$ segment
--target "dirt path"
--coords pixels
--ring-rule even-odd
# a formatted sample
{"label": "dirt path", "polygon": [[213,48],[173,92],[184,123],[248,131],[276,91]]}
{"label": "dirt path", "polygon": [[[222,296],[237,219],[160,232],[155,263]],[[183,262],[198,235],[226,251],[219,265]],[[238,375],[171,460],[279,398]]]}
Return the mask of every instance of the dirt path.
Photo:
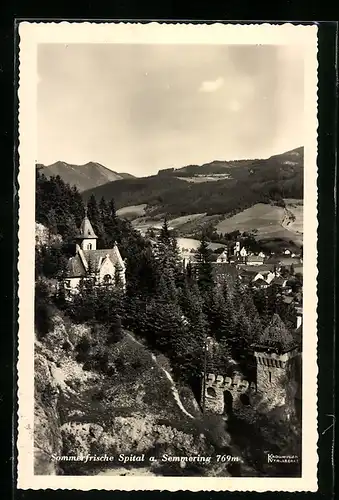
{"label": "dirt path", "polygon": [[[157,364],[157,360],[154,354],[152,353],[151,355],[152,359],[157,366],[162,370],[171,384],[171,387],[172,393],[177,405],[183,413],[187,416],[192,419],[194,419],[194,416],[189,413],[184,407],[180,398],[180,396],[177,389],[175,385],[175,383],[171,375],[165,368],[161,367]],[[133,337],[130,333],[126,332],[127,336],[133,341],[143,347],[144,347],[140,342]]]}

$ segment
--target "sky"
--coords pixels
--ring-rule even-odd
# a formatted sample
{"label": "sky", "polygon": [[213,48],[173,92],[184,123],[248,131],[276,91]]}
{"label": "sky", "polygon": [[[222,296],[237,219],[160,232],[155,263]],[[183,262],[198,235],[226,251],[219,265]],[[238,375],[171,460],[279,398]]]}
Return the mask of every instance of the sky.
{"label": "sky", "polygon": [[40,44],[38,50],[38,162],[47,165],[59,160],[78,165],[94,161],[118,172],[127,172],[139,176],[156,174],[159,169],[204,163],[215,160],[223,160],[265,158],[303,145],[304,89],[303,51],[300,47],[263,45],[200,45]]}

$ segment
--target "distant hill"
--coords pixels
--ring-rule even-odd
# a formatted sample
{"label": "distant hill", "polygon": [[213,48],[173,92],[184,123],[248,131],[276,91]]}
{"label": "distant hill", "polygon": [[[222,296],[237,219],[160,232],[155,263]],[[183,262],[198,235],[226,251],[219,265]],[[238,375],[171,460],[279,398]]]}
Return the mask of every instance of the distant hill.
{"label": "distant hill", "polygon": [[134,205],[146,204],[146,213],[154,215],[164,213],[170,216],[177,217],[189,214],[204,213],[208,215],[219,214],[233,215],[252,206],[257,203],[272,203],[284,205],[283,198],[303,199],[303,175],[304,151],[302,147],[262,160],[216,161],[199,166],[195,165],[186,166],[179,169],[166,169],[153,176],[147,177],[117,180],[85,191],[82,196],[87,200],[92,193],[98,200],[103,196],[107,199],[115,198],[117,209]]}
{"label": "distant hill", "polygon": [[76,185],[76,186],[80,192],[122,179],[133,178],[133,175],[126,173],[118,173],[105,167],[99,163],[93,162],[89,162],[83,165],[75,165],[60,161],[48,166],[37,164],[37,168],[47,177],[59,175],[63,180],[71,185]]}

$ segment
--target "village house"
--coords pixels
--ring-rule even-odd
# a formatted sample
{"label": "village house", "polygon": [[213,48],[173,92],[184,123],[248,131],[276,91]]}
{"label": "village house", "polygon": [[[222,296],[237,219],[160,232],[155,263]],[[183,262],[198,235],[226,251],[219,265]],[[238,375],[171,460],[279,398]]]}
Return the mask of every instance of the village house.
{"label": "village house", "polygon": [[263,264],[264,262],[264,256],[260,255],[248,255],[247,259],[246,260],[247,265],[254,266],[258,266]]}
{"label": "village house", "polygon": [[227,263],[228,261],[228,256],[226,248],[217,258],[216,262],[219,263],[223,263],[223,262]]}
{"label": "village house", "polygon": [[82,279],[94,278],[98,284],[113,285],[118,278],[123,288],[126,284],[125,273],[125,263],[122,258],[119,250],[117,244],[114,244],[113,248],[107,249],[97,249],[97,236],[94,231],[86,212],[85,218],[83,220],[77,237],[75,255],[69,259],[67,273],[64,282],[66,290],[72,293],[76,292],[78,285]]}

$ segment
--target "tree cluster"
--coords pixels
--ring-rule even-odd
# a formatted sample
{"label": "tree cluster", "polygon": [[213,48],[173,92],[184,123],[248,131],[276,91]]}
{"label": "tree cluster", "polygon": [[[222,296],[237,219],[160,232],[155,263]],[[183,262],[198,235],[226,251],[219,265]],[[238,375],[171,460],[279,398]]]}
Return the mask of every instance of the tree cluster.
{"label": "tree cluster", "polygon": [[[92,195],[87,202],[88,215],[98,239],[98,248],[110,248],[117,242],[122,256],[126,261],[127,286],[124,293],[118,286],[100,286],[91,280],[82,280],[72,303],[65,300],[65,290],[60,285],[55,299],[58,306],[77,322],[87,322],[106,325],[105,338],[117,339],[122,327],[127,328],[147,341],[152,348],[163,353],[169,358],[177,375],[190,381],[200,376],[205,361],[209,370],[225,369],[225,359],[232,358],[245,363],[247,355],[251,355],[251,348],[275,312],[288,325],[293,322],[291,311],[287,310],[277,289],[270,287],[269,291],[254,290],[244,287],[239,278],[234,285],[216,282],[206,235],[202,235],[201,242],[197,252],[197,263],[183,269],[175,236],[169,229],[166,218],[158,236],[142,238],[132,227],[130,223],[117,217],[114,200],[107,202],[103,197],[98,204]],[[71,188],[58,177],[47,179],[37,172],[37,221],[44,223],[44,213],[49,214],[46,224],[49,230],[57,232],[69,241],[75,223],[79,225],[84,214],[84,207],[76,188]],[[68,256],[64,246],[54,244],[37,249],[36,256],[37,275],[60,280],[64,275]],[[210,338],[213,342],[211,349],[205,349]],[[73,218],[70,224],[70,213]]]}

